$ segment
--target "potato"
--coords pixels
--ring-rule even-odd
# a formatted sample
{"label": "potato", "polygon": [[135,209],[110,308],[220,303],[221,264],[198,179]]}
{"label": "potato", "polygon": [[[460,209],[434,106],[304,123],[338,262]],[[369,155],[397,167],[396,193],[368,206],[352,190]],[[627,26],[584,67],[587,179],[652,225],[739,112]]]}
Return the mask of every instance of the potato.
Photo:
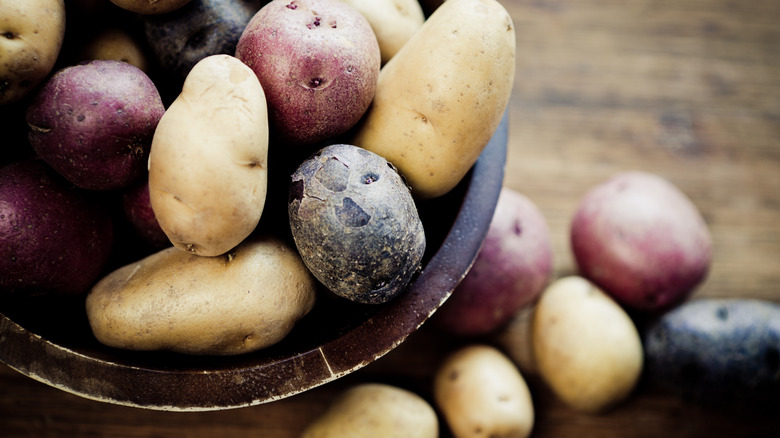
{"label": "potato", "polygon": [[314,305],[316,289],[314,281],[294,250],[277,238],[258,236],[244,242],[232,251],[220,257],[202,257],[173,248],[164,249],[141,260],[117,269],[100,280],[87,294],[86,307],[89,324],[97,340],[108,346],[132,350],[165,350],[194,355],[236,355],[258,350],[280,342],[290,331],[298,320],[307,314]]}
{"label": "potato", "polygon": [[64,68],[55,73],[34,96],[27,109],[26,120],[30,128],[29,141],[36,153],[53,168],[78,187],[91,190],[115,190],[127,187],[145,175],[148,156],[155,129],[165,110],[158,90],[149,77],[138,68],[124,62],[109,60],[96,60],[87,63]]}
{"label": "potato", "polygon": [[509,322],[519,311],[535,300],[549,281],[552,271],[552,249],[549,231],[545,218],[533,202],[521,193],[505,187],[500,193],[494,214],[482,247],[472,267],[447,300],[434,315],[432,321],[437,327],[449,333],[461,336],[479,336],[495,331]]}
{"label": "potato", "polygon": [[201,60],[212,55],[223,54],[234,55],[237,43],[246,25],[260,7],[260,0],[192,0],[191,2],[171,13],[159,15],[146,15],[141,18],[144,34],[155,60],[159,63],[163,74],[177,84],[184,80],[194,65]]}
{"label": "potato", "polygon": [[172,245],[170,241],[157,220],[151,205],[149,190],[148,179],[145,179],[122,191],[121,202],[123,211],[125,218],[137,236],[141,238],[146,244],[158,249],[165,248]]}
{"label": "potato", "polygon": [[65,28],[65,6],[63,0],[3,0],[0,16],[0,89],[0,105],[16,102],[25,97],[47,77],[53,69],[63,43]]}
{"label": "potato", "polygon": [[359,303],[379,304],[389,301],[401,293],[414,275],[419,271],[426,244],[424,229],[414,202],[408,189],[394,168],[382,157],[352,145],[334,145],[324,148],[301,164],[292,177],[288,209],[291,231],[296,245],[306,265],[325,286],[337,295]]}
{"label": "potato", "polygon": [[300,436],[304,438],[356,438],[361,437],[384,438],[438,438],[438,419],[432,406],[420,396],[408,390],[383,383],[361,383],[345,390],[335,399],[326,411],[307,426]]}
{"label": "potato", "polygon": [[449,192],[465,175],[475,162],[498,126],[509,100],[515,73],[515,33],[511,17],[499,2],[492,0],[448,0],[432,14],[421,28],[381,70],[374,102],[349,142],[381,155],[395,165],[408,182],[416,199],[434,198]]}
{"label": "potato", "polygon": [[102,272],[108,261],[113,245],[113,224],[109,213],[85,192],[71,185],[40,159],[30,159],[10,164],[0,169],[0,290],[4,293],[73,295],[86,293]]}
{"label": "potato", "polygon": [[643,353],[641,339],[633,322],[622,308],[610,297],[584,278],[576,276],[569,276],[557,280],[545,289],[534,312],[532,324],[532,345],[539,374],[561,400],[575,410],[587,413],[600,413],[614,407],[630,395],[638,381],[643,369]]}
{"label": "potato", "polygon": [[713,407],[732,409],[744,409],[751,412],[762,410],[776,416],[777,403],[780,398],[780,360],[778,354],[780,350],[780,304],[761,300],[729,298],[725,299],[707,298],[689,301],[661,316],[646,329],[644,336],[648,380],[690,401]]}
{"label": "potato", "polygon": [[645,172],[632,171],[618,174],[590,190],[579,203],[571,224],[571,244],[573,253],[582,275],[595,283],[624,306],[636,310],[650,312],[667,309],[685,300],[707,276],[712,258],[712,239],[706,224],[696,207],[679,189],[659,176]]}
{"label": "potato", "polygon": [[471,437],[520,438],[530,436],[534,422],[534,408],[530,392],[523,377],[508,357],[494,347],[480,344],[463,347],[446,357],[435,373],[434,380],[434,398],[454,437],[459,438]]}
{"label": "potato", "polygon": [[186,79],[182,91],[163,116],[154,135],[149,161],[149,185],[151,205],[160,225],[175,247],[198,255],[213,256],[224,254],[245,239],[256,228],[264,208],[267,178],[268,121],[264,92],[254,73],[236,58],[228,55],[212,55],[197,63]]}
{"label": "potato", "polygon": [[380,49],[382,64],[388,62],[418,30],[424,24],[425,18],[420,3],[416,0],[375,0],[371,1],[357,0],[340,0],[356,9],[367,19],[375,33]]}
{"label": "potato", "polygon": [[146,54],[140,42],[125,30],[118,28],[107,28],[98,33],[89,40],[81,52],[81,58],[85,60],[113,60],[126,62],[149,74],[149,65]]}
{"label": "potato", "polygon": [[190,2],[190,0],[111,0],[112,3],[128,11],[140,14],[163,14],[174,11],[180,8]]}
{"label": "potato", "polygon": [[[375,35],[369,23],[357,10],[338,0],[273,0],[260,9],[248,24],[237,44],[236,56],[254,70],[267,94],[271,122],[272,136],[282,143],[301,148],[341,135],[356,124],[371,103],[374,96],[381,63],[380,49]],[[307,149],[307,153],[314,151],[312,147]]]}

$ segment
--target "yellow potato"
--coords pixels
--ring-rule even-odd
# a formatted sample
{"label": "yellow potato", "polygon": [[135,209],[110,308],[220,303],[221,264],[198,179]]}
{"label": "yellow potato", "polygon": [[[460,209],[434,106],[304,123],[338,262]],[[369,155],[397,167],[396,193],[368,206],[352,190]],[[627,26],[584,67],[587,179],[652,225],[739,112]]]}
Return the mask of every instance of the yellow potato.
{"label": "yellow potato", "polygon": [[154,135],[149,158],[149,185],[151,205],[161,227],[176,248],[204,256],[213,256],[225,253],[245,239],[256,228],[263,211],[267,185],[268,117],[264,92],[255,73],[238,59],[228,55],[212,55],[197,63],[186,79],[181,93],[161,118]]}
{"label": "yellow potato", "polygon": [[432,14],[421,28],[381,70],[373,103],[352,140],[354,144],[379,154],[395,165],[411,186],[413,195],[419,199],[439,197],[454,188],[475,162],[496,129],[509,101],[515,72],[515,31],[510,15],[497,0],[448,0]]}
{"label": "yellow potato", "polygon": [[0,5],[0,105],[16,102],[26,96],[49,75],[53,68],[62,46],[65,29],[65,6],[63,0],[1,0]]}
{"label": "yellow potato", "polygon": [[561,400],[577,411],[589,413],[597,413],[605,411],[628,397],[640,377],[643,366],[643,351],[641,339],[633,322],[623,309],[611,298],[584,278],[576,276],[569,276],[555,281],[543,292],[534,313],[532,324],[532,337],[533,349],[539,374]]}
{"label": "yellow potato", "polygon": [[436,372],[434,380],[434,394],[435,402],[445,418],[455,438],[473,437],[520,438],[530,436],[534,422],[534,411],[532,399],[526,382],[512,361],[500,351],[489,345],[476,344],[461,348],[447,357]]}
{"label": "yellow potato", "polygon": [[148,61],[140,43],[133,38],[129,33],[121,29],[115,28],[110,28],[102,31],[89,41],[82,51],[81,56],[83,60],[114,60],[126,62],[137,67],[148,74]]}
{"label": "yellow potato", "polygon": [[438,434],[438,420],[435,412],[428,402],[413,392],[390,385],[378,383],[363,383],[350,388],[337,397],[326,412],[309,424],[300,437],[303,438],[436,438]]}
{"label": "yellow potato", "polygon": [[425,20],[421,5],[417,0],[340,0],[359,11],[367,20],[373,29],[379,44],[382,63],[387,63],[420,28]]}
{"label": "yellow potato", "polygon": [[316,284],[295,250],[276,238],[253,238],[221,257],[202,257],[171,248],[166,249],[112,272],[98,282],[89,293],[86,300],[87,315],[94,335],[101,343],[113,347],[132,350],[166,350],[189,354],[233,355],[250,352],[275,344],[286,336],[298,320],[310,311],[315,302]]}
{"label": "yellow potato", "polygon": [[111,0],[111,2],[123,9],[140,14],[151,15],[163,14],[176,10],[190,2],[190,0]]}

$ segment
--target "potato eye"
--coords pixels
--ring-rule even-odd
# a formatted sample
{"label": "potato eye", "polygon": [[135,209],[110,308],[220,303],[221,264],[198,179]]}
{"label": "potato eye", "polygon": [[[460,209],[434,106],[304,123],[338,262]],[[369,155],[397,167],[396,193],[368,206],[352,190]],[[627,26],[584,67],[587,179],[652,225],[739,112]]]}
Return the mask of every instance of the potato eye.
{"label": "potato eye", "polygon": [[367,185],[377,181],[378,179],[379,181],[379,177],[377,174],[373,173],[368,173],[362,176],[362,183]]}

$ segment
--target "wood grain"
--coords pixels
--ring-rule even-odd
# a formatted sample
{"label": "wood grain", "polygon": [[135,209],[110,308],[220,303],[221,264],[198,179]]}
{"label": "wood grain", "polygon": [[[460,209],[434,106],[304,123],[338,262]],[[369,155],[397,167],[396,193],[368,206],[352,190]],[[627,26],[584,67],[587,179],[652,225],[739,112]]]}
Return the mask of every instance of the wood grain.
{"label": "wood grain", "polygon": [[[780,302],[780,50],[780,2],[772,0],[735,1],[731,0],[502,0],[515,21],[518,46],[517,73],[510,109],[510,138],[505,185],[529,196],[546,215],[553,238],[556,277],[576,272],[568,244],[568,224],[579,199],[592,186],[621,170],[637,169],[657,173],[673,182],[698,205],[713,233],[716,252],[709,277],[694,295],[752,297]],[[108,437],[295,437],[344,388],[359,381],[383,381],[407,387],[429,398],[431,376],[442,357],[463,341],[444,337],[427,324],[393,352],[350,376],[287,399],[250,408],[192,414],[149,411],[94,402],[46,386],[0,366],[0,435],[7,437],[103,436]],[[778,420],[701,408],[642,384],[628,401],[605,415],[578,415],[557,401],[535,375],[528,354],[524,311],[506,330],[483,340],[500,346],[517,360],[531,384],[537,415],[533,437],[780,437]]]}

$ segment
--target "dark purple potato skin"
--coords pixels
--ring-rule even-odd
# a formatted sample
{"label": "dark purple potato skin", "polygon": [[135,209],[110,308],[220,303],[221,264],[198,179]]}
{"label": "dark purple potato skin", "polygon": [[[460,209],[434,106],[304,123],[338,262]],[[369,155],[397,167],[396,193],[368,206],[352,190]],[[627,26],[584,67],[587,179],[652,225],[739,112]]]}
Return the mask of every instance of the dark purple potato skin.
{"label": "dark purple potato skin", "polygon": [[313,151],[314,145],[345,133],[357,123],[368,108],[375,94],[381,63],[379,46],[372,28],[365,18],[351,6],[337,0],[275,0],[260,9],[247,25],[237,45],[236,56],[255,71],[264,89],[268,103],[271,135],[283,143]]}
{"label": "dark purple potato skin", "polygon": [[160,226],[158,221],[151,206],[148,183],[148,179],[145,179],[126,189],[122,195],[122,206],[125,217],[130,224],[137,235],[146,243],[155,248],[166,248],[171,246],[171,242]]}
{"label": "dark purple potato skin", "polygon": [[499,196],[495,212],[482,247],[472,267],[444,304],[434,314],[432,321],[439,329],[454,335],[468,337],[484,335],[495,331],[506,324],[523,308],[531,304],[539,295],[548,283],[552,273],[552,246],[546,221],[541,212],[531,200],[514,190],[503,188]]}
{"label": "dark purple potato skin", "polygon": [[193,0],[177,10],[166,14],[142,16],[145,37],[154,57],[159,64],[164,75],[180,84],[196,63],[207,56],[218,54],[226,54],[233,55],[242,32],[252,17],[267,1],[257,0]]}
{"label": "dark purple potato skin", "polygon": [[647,375],[649,380],[689,401],[712,406],[753,410],[769,409],[776,411],[780,398],[780,305],[767,301],[735,298],[725,299],[704,298],[689,301],[663,315],[647,327],[644,336]]}
{"label": "dark purple potato skin", "polygon": [[104,191],[125,188],[141,178],[145,174],[151,142],[157,125],[165,110],[156,86],[144,72],[129,64],[117,61],[98,60],[65,68],[54,74],[36,95],[27,109],[26,120],[30,128],[29,141],[36,154],[73,184],[83,189]]}
{"label": "dark purple potato skin", "polygon": [[41,160],[31,159],[10,164],[0,169],[0,290],[4,294],[51,295],[72,295],[84,293],[97,281],[110,256],[113,242],[113,223],[107,210],[88,199],[85,192],[71,185]]}
{"label": "dark purple potato skin", "polygon": [[335,294],[355,302],[366,304],[380,304],[389,301],[401,293],[419,269],[425,249],[425,234],[415,205],[408,188],[395,169],[384,158],[358,147],[349,145],[333,145],[325,148],[303,163],[292,176],[288,209],[292,235],[303,260],[309,269],[320,282]]}

